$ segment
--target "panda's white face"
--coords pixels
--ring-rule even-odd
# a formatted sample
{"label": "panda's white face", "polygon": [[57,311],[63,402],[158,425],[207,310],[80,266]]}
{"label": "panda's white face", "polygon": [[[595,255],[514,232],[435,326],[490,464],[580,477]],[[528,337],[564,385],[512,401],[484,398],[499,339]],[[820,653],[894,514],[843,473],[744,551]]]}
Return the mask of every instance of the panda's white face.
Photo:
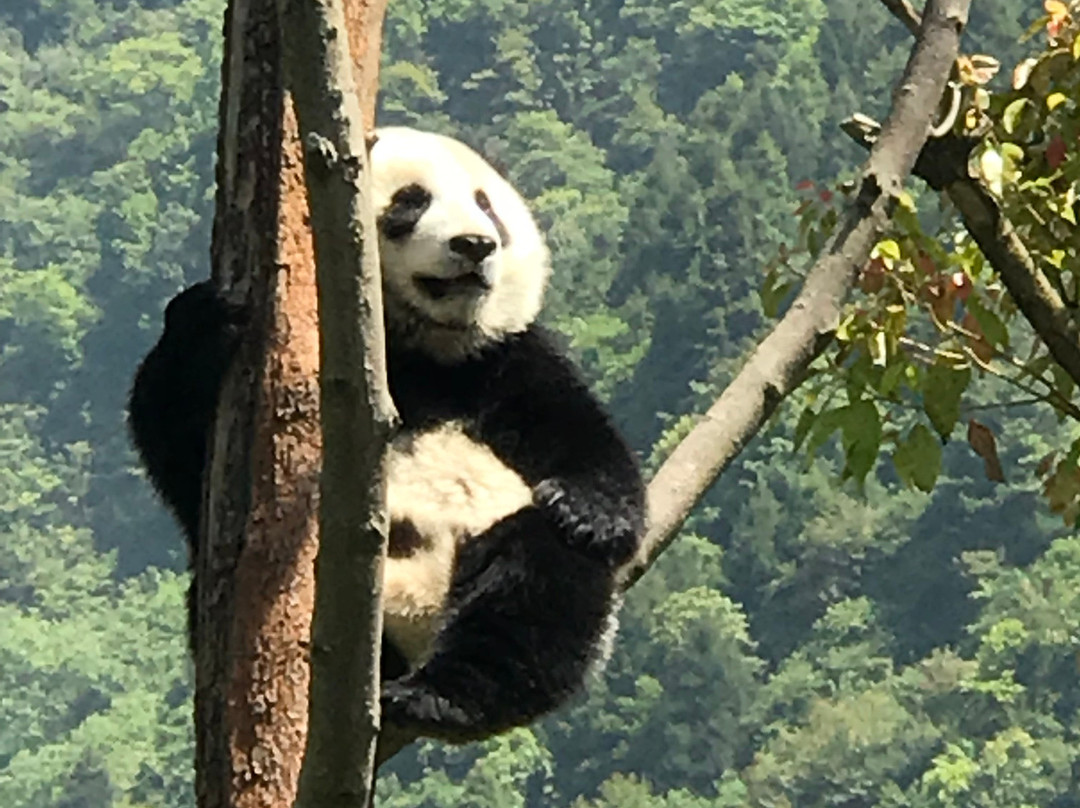
{"label": "panda's white face", "polygon": [[377,213],[385,303],[392,338],[405,339],[443,361],[456,361],[507,334],[523,330],[537,317],[550,269],[548,249],[524,200],[486,161],[464,144],[448,137],[403,127],[380,128],[371,155],[373,193]]}

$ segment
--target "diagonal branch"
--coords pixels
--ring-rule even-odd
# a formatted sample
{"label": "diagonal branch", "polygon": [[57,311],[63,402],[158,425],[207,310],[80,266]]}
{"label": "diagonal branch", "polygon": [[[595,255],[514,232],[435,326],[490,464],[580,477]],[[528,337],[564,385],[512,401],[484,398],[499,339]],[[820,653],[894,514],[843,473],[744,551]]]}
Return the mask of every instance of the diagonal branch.
{"label": "diagonal branch", "polygon": [[1069,309],[1019,237],[995,200],[979,181],[965,177],[945,186],[944,191],[959,211],[966,228],[1001,279],[1013,300],[1039,336],[1046,344],[1052,356],[1076,383],[1080,385],[1080,330]]}
{"label": "diagonal branch", "polygon": [[781,401],[800,385],[810,364],[832,340],[844,302],[852,288],[858,272],[888,222],[905,179],[924,145],[958,51],[960,35],[966,22],[970,0],[929,0],[915,46],[893,95],[893,108],[861,174],[858,192],[845,211],[833,237],[829,240],[787,313],[751,355],[743,369],[661,467],[649,486],[650,528],[640,553],[625,570],[625,586],[633,585],[673,539],[696,503],[769,418]]}

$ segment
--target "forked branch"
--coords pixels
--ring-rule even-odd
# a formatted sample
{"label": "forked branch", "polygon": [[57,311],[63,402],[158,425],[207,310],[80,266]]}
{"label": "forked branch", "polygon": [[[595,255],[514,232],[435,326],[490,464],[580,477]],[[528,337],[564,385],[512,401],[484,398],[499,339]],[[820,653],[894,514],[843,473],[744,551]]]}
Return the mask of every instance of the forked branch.
{"label": "forked branch", "polygon": [[699,499],[765,423],[778,405],[800,385],[810,364],[833,339],[843,305],[864,263],[888,222],[904,182],[926,140],[958,52],[960,36],[967,19],[970,0],[929,0],[918,36],[902,76],[893,93],[893,107],[861,173],[858,189],[787,313],[755,350],[742,370],[660,468],[649,487],[650,528],[641,551],[625,572],[625,586],[631,586],[669,544]]}

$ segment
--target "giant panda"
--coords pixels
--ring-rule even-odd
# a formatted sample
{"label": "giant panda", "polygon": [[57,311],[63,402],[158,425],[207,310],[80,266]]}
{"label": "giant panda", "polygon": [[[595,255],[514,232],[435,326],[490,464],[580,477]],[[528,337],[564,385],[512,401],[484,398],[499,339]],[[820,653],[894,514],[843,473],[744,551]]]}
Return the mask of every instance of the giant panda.
{"label": "giant panda", "polygon": [[[449,137],[402,127],[378,129],[370,163],[381,258],[389,387],[402,423],[389,448],[387,471],[390,542],[385,571],[382,720],[421,735],[457,742],[480,739],[528,723],[564,703],[606,655],[618,602],[617,571],[637,550],[645,524],[644,488],[636,459],[555,339],[536,322],[550,270],[546,243],[522,197],[492,166],[466,145]],[[137,370],[129,406],[131,434],[151,480],[195,547],[208,433],[225,371],[247,316],[206,281],[181,292],[166,308],[164,333]]]}

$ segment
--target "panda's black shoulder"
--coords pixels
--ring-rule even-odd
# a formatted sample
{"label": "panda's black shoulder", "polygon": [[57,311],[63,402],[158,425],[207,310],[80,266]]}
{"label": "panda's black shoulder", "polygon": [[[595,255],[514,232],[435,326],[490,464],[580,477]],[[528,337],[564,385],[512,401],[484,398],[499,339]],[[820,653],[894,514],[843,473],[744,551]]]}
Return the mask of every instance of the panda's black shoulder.
{"label": "panda's black shoulder", "polygon": [[506,337],[498,346],[497,373],[486,374],[489,398],[498,398],[503,412],[514,413],[515,429],[528,431],[560,443],[566,451],[573,446],[585,452],[594,450],[598,442],[618,444],[622,448],[622,439],[613,425],[610,414],[593,392],[568,349],[565,337],[542,326],[533,323],[527,330]]}
{"label": "panda's black shoulder", "polygon": [[586,383],[580,369],[572,358],[567,338],[561,334],[534,322],[526,330],[508,336],[498,344],[497,350],[500,354],[500,365],[521,372],[535,372],[541,374],[538,378],[551,385],[568,384],[585,387]]}

